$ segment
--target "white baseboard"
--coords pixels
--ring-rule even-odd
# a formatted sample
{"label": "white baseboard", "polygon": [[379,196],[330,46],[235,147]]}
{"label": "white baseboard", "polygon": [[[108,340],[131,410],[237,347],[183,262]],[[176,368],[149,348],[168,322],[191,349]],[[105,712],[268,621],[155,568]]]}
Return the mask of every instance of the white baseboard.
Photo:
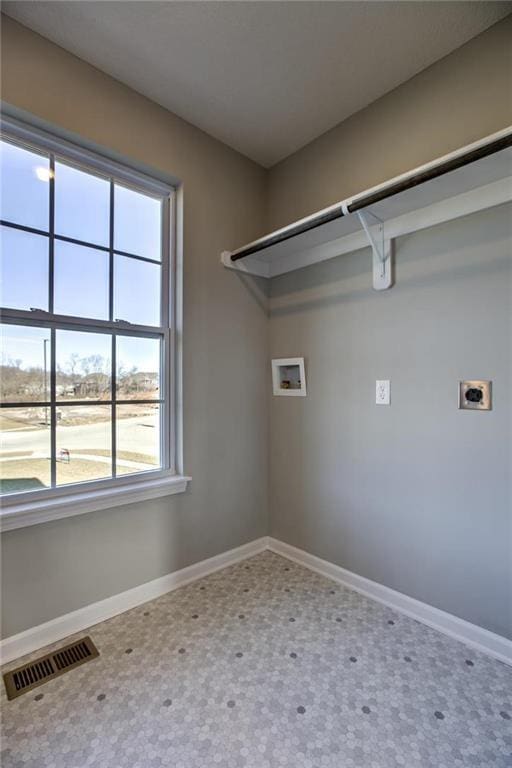
{"label": "white baseboard", "polygon": [[266,536],[251,542],[161,577],[113,596],[84,607],[4,639],[0,643],[0,659],[4,664],[83,630],[158,597],[175,589],[265,550],[269,541]]}
{"label": "white baseboard", "polygon": [[0,642],[0,658],[4,664],[90,627],[221,569],[268,549],[387,606],[437,630],[473,648],[512,666],[512,641],[459,618],[345,569],[271,537],[263,537],[246,544],[87,606],[7,638]]}
{"label": "white baseboard", "polygon": [[479,651],[512,666],[512,642],[508,639],[406,595],[356,574],[343,568],[269,536],[267,548],[316,572],[414,619]]}

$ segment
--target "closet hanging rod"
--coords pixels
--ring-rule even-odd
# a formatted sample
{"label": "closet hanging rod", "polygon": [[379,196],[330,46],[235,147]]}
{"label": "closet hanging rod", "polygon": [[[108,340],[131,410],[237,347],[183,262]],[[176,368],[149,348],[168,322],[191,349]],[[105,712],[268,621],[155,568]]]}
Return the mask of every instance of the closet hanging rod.
{"label": "closet hanging rod", "polygon": [[363,193],[363,196],[357,196],[355,200],[347,205],[347,213],[352,213],[374,204],[394,195],[408,190],[470,164],[485,157],[512,146],[512,133],[509,134],[489,143],[446,160],[411,175],[407,178],[396,182],[392,181],[382,189],[369,194]]}
{"label": "closet hanging rod", "polygon": [[332,206],[273,233],[232,253],[230,258],[233,262],[251,255],[271,246],[283,242],[327,223],[343,217],[345,215],[341,202]]}
{"label": "closet hanging rod", "polygon": [[235,262],[324,225],[347,215],[361,210],[388,198],[421,185],[512,146],[512,129],[510,127],[415,169],[375,187],[353,196],[269,234],[230,253],[229,258],[231,262]]}

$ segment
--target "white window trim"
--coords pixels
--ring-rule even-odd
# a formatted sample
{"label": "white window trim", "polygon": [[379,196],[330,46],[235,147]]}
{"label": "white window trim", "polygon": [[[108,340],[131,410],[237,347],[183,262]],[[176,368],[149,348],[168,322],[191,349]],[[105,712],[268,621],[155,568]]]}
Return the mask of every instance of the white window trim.
{"label": "white window trim", "polygon": [[130,482],[124,481],[113,487],[79,492],[69,492],[61,498],[54,497],[36,501],[4,506],[0,516],[0,530],[3,532],[95,511],[180,493],[186,490],[190,477],[179,475],[160,476],[150,480]]}
{"label": "white window trim", "polygon": [[183,443],[182,333],[183,311],[183,274],[182,199],[174,184],[167,184],[98,153],[92,152],[58,136],[4,114],[0,119],[0,130],[9,136],[65,156],[73,160],[131,183],[143,183],[145,187],[157,193],[167,192],[173,196],[170,214],[170,241],[168,273],[169,287],[169,325],[171,326],[169,348],[169,370],[164,373],[169,380],[167,413],[173,425],[168,446],[170,468],[123,477],[49,489],[41,494],[37,492],[3,496],[0,501],[0,532],[7,531],[99,510],[184,492],[191,478],[183,473]]}

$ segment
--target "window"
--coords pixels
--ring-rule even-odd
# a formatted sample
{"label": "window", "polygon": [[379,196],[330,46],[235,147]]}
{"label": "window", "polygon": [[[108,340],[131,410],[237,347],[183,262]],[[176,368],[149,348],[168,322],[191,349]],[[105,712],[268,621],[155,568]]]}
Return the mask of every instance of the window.
{"label": "window", "polygon": [[[179,458],[177,451],[179,416],[174,410],[177,363],[175,347],[176,289],[172,255],[174,189],[77,148],[26,130],[6,129],[0,142],[1,202],[1,277],[0,488],[4,517],[16,517],[17,505],[30,510],[30,525],[38,509],[46,509],[44,520],[52,517],[50,506],[66,509],[66,493],[77,510],[86,498],[87,509],[110,505],[115,494],[123,504],[147,486],[153,496],[185,488],[177,485]],[[94,505],[94,494],[100,493],[103,503]]]}

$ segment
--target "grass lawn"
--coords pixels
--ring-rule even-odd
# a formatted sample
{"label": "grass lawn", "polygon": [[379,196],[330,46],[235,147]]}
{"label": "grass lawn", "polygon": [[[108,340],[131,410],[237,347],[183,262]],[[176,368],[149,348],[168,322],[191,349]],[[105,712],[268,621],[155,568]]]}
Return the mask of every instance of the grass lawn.
{"label": "grass lawn", "polygon": [[[13,460],[0,463],[0,492],[9,493],[40,489],[50,486],[50,459],[36,458],[15,459],[23,452],[12,452],[8,454],[4,454],[4,458],[12,458]],[[70,462],[57,461],[57,484],[61,484],[83,482],[112,476],[110,463],[72,458]],[[119,458],[140,463],[140,471],[157,467],[154,457],[142,454],[123,451],[118,454]],[[84,449],[80,453],[106,456],[110,456],[110,452],[106,450]],[[122,466],[117,468],[117,475],[135,473],[137,468]]]}
{"label": "grass lawn", "polygon": [[44,429],[46,428],[44,424],[27,421],[26,417],[24,416],[17,419],[0,413],[0,430],[3,432],[7,432],[13,430],[22,430],[26,431]]}
{"label": "grass lawn", "polygon": [[[50,486],[50,460],[41,458],[5,461],[0,464],[0,490],[4,493],[18,492],[45,488]],[[57,483],[61,484],[98,479],[110,476],[110,464],[91,461],[76,460],[69,463],[57,462]]]}
{"label": "grass lawn", "polygon": [[32,459],[29,458],[21,460],[14,460],[0,463],[0,488],[3,493],[41,489],[50,486],[50,461],[47,459]]}
{"label": "grass lawn", "polygon": [[139,471],[145,471],[157,469],[158,465],[153,462],[149,462],[142,464],[139,469],[131,467],[123,466],[124,465],[118,466],[116,472],[117,476],[127,474],[133,473]]}
{"label": "grass lawn", "polygon": [[[117,451],[117,458],[123,460],[127,460],[143,464],[156,465],[156,461],[154,456],[152,456],[140,453],[127,451]],[[80,453],[85,455],[90,454],[101,456],[111,456],[111,451],[104,449],[84,449],[77,451]]]}

